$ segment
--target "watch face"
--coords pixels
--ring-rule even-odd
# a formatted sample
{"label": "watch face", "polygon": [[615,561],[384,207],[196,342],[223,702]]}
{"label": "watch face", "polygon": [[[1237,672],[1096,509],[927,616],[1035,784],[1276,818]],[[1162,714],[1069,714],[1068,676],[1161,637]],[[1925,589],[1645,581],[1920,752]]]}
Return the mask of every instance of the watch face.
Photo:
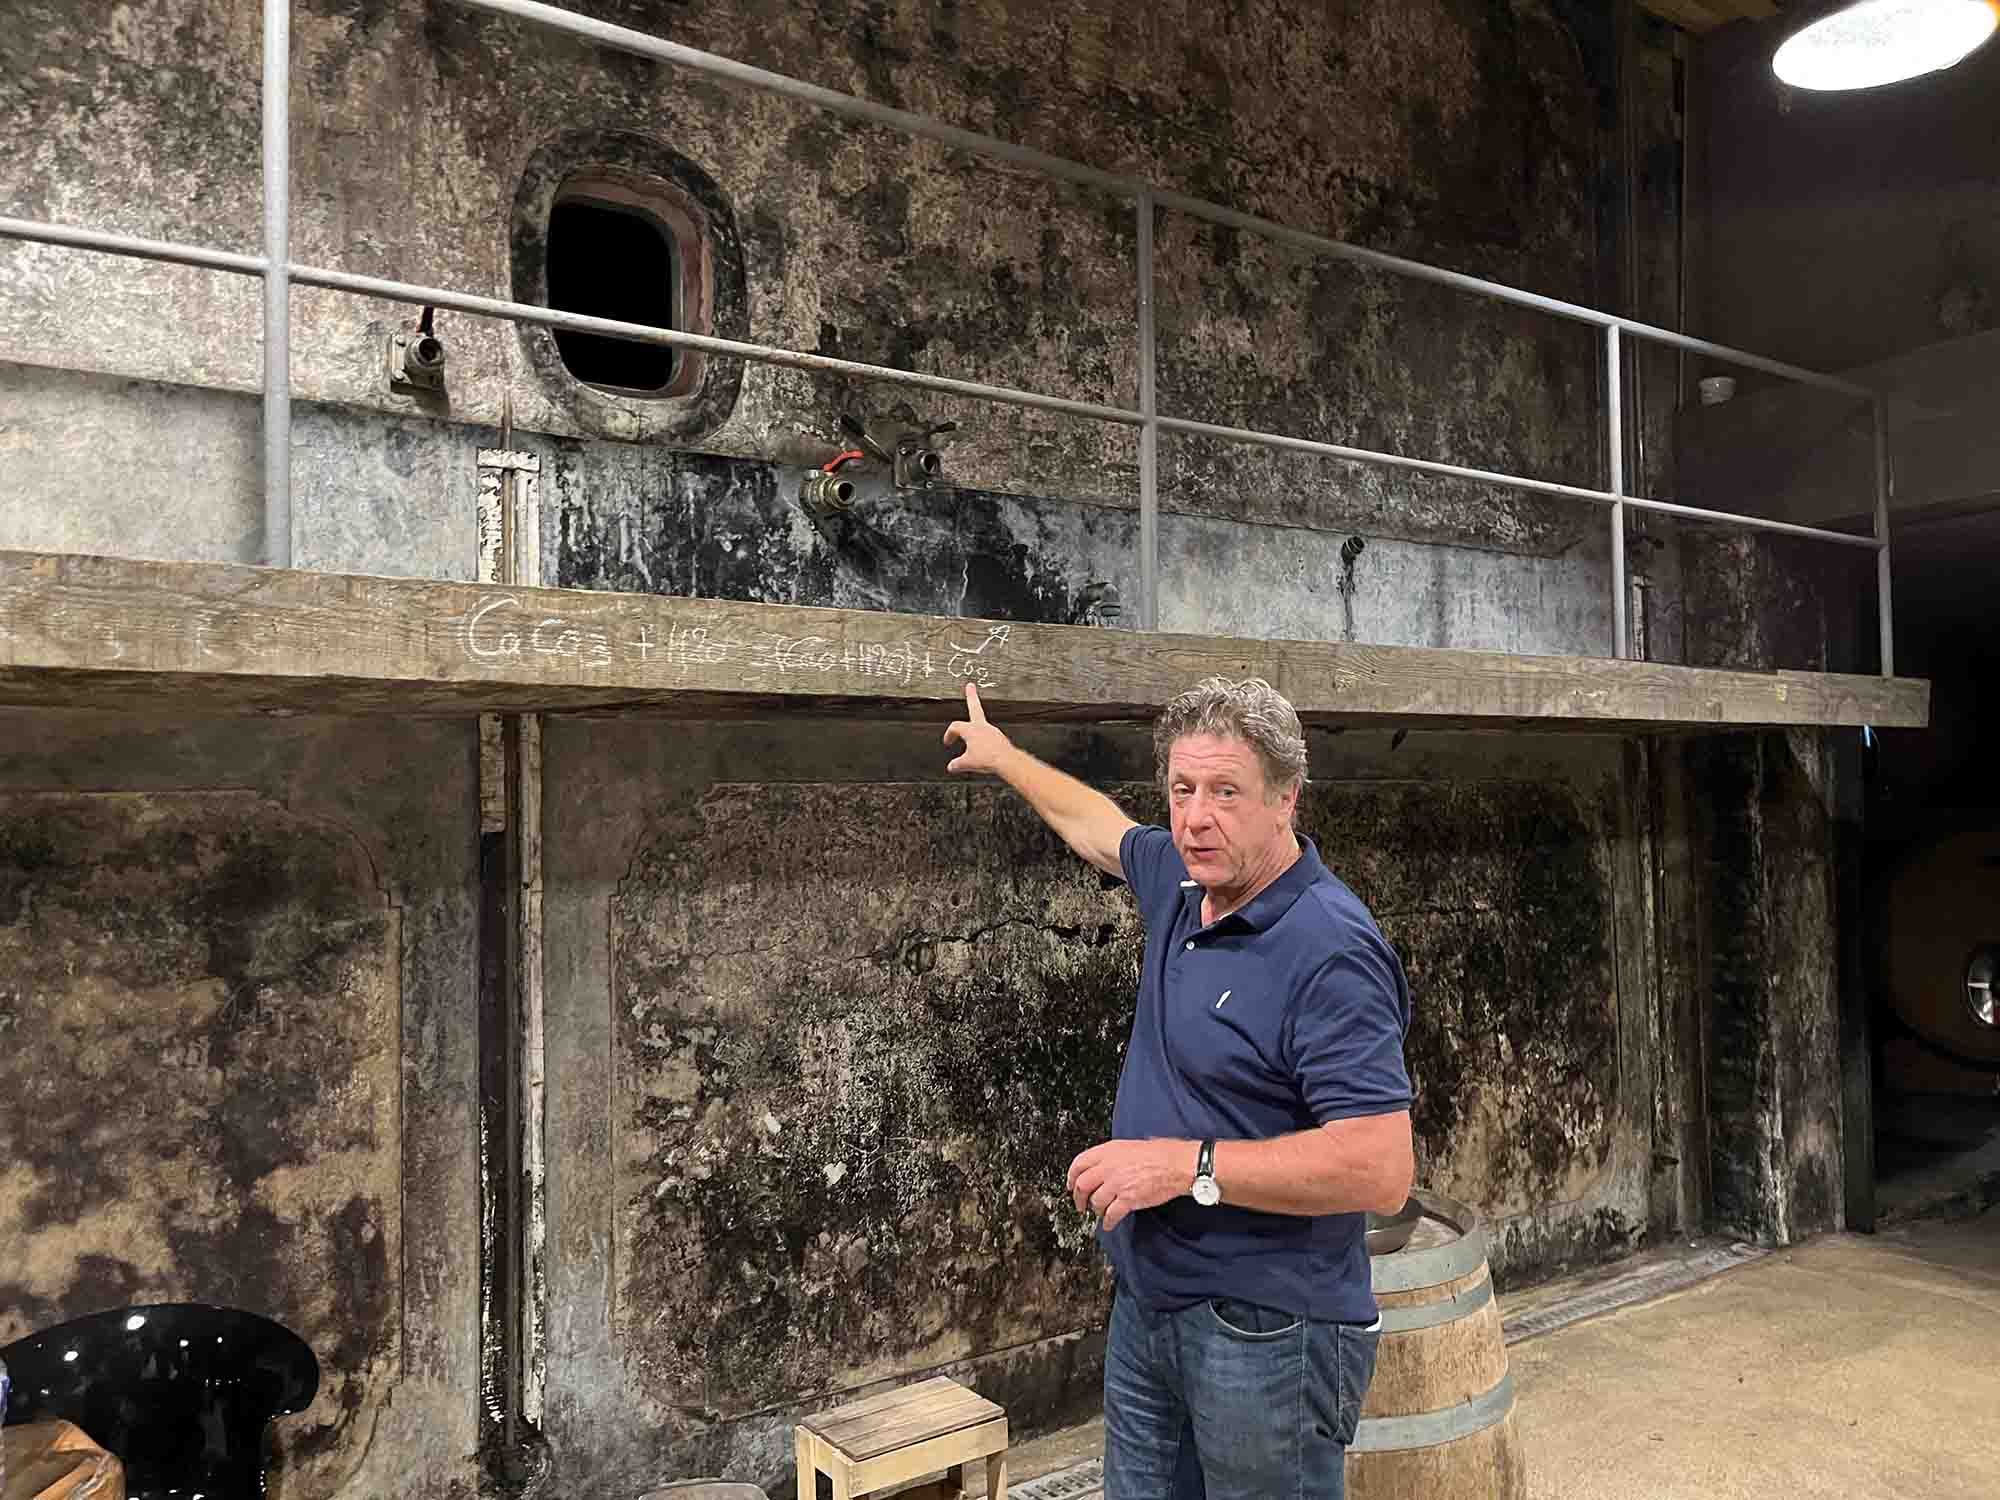
{"label": "watch face", "polygon": [[1221,1196],[1219,1185],[1213,1177],[1205,1176],[1195,1178],[1192,1190],[1192,1195],[1197,1203],[1203,1206],[1215,1206],[1220,1202]]}

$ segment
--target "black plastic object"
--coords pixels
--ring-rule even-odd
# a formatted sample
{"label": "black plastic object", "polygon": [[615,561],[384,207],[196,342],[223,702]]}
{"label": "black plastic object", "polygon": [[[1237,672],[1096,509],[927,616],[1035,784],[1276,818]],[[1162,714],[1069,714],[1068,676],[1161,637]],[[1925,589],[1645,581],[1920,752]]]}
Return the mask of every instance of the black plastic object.
{"label": "black plastic object", "polygon": [[54,1419],[70,1420],[124,1464],[128,1500],[187,1500],[198,1492],[207,1500],[259,1500],[266,1495],[264,1433],[270,1420],[305,1409],[318,1391],[319,1364],[307,1343],[276,1321],[245,1311],[194,1304],[157,1304],[102,1311],[25,1337],[0,1349],[13,1382],[7,1425]]}

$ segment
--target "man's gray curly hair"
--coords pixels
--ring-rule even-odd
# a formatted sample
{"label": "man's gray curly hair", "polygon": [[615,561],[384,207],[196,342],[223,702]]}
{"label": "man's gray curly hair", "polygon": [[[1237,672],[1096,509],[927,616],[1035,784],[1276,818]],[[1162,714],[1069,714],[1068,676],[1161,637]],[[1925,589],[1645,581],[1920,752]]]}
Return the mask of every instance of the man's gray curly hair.
{"label": "man's gray curly hair", "polygon": [[1206,678],[1170,701],[1154,726],[1156,770],[1162,789],[1166,791],[1171,748],[1183,736],[1205,734],[1230,736],[1247,741],[1258,757],[1273,796],[1305,786],[1308,754],[1298,715],[1290,703],[1266,681],[1258,677],[1235,681],[1220,677]]}

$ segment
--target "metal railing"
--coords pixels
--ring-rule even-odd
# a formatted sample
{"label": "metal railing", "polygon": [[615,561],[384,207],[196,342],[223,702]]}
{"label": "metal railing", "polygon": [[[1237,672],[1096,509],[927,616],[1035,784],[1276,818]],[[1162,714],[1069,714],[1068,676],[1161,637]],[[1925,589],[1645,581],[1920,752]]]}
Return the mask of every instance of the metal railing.
{"label": "metal railing", "polygon": [[[1603,311],[1339,241],[913,113],[880,104],[531,0],[456,0],[460,4],[808,103],[849,119],[906,133],[1132,200],[1137,216],[1138,405],[1131,408],[833,358],[808,352],[582,315],[534,305],[295,264],[289,256],[289,0],[264,0],[263,115],[263,255],[252,256],[26,219],[0,217],[0,236],[263,277],[265,560],[276,567],[291,564],[289,290],[293,283],[477,315],[917,388],[1134,427],[1139,434],[1141,629],[1156,629],[1159,579],[1157,445],[1163,430],[1310,454],[1603,504],[1609,507],[1614,656],[1627,656],[1625,528],[1627,511],[1638,510],[1864,548],[1876,552],[1881,673],[1894,675],[1888,528],[1889,475],[1885,402],[1875,391],[1855,383]],[[1264,236],[1311,252],[1598,327],[1603,334],[1608,484],[1597,489],[1159,413],[1157,406],[1154,301],[1154,216],[1162,209]],[[1626,334],[1866,400],[1871,406],[1875,460],[1873,533],[1866,536],[1640,497],[1627,492],[1623,450],[1622,340]]]}

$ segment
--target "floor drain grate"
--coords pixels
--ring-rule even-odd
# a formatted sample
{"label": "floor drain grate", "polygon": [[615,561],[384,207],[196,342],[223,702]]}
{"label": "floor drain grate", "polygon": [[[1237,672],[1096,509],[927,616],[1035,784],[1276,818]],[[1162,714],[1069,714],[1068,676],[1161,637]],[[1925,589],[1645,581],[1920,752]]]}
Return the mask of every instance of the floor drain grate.
{"label": "floor drain grate", "polygon": [[1009,1484],[1008,1491],[1013,1500],[1095,1500],[1103,1493],[1103,1473],[1101,1461],[1091,1460],[1075,1467],[1018,1484]]}
{"label": "floor drain grate", "polygon": [[1740,1243],[1701,1252],[1691,1257],[1620,1277],[1601,1286],[1547,1307],[1504,1319],[1503,1336],[1507,1344],[1540,1335],[1596,1315],[1691,1286],[1723,1272],[1764,1257],[1768,1250]]}

